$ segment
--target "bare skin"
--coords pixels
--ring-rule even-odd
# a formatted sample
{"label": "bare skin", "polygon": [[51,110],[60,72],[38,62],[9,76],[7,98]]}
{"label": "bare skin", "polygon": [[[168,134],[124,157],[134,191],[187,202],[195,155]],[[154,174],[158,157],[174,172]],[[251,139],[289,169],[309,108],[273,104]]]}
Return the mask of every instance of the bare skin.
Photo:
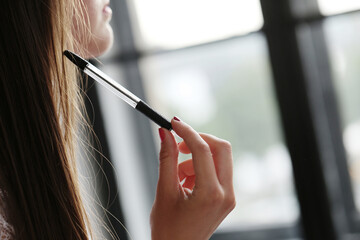
{"label": "bare skin", "polygon": [[85,16],[84,19],[86,22],[87,30],[85,31],[80,28],[79,27],[75,20],[74,22],[72,30],[77,41],[82,43],[81,45],[82,49],[74,49],[74,51],[78,53],[81,52],[85,58],[91,58],[96,57],[101,55],[108,50],[109,50],[113,43],[114,38],[113,34],[113,30],[110,24],[110,21],[112,17],[112,11],[109,5],[110,0],[82,0],[83,4],[81,10]]}
{"label": "bare skin", "polygon": [[[231,146],[228,142],[213,136],[206,134],[198,134],[188,125],[183,122],[172,119],[172,124],[174,131],[185,141],[178,145],[172,133],[165,129],[159,129],[160,136],[162,139],[160,155],[159,177],[156,196],[150,218],[153,240],[177,239],[198,240],[209,239],[212,234],[222,221],[235,206],[235,199],[232,178],[232,155]],[[177,161],[179,151],[185,153],[192,153],[193,159],[184,162],[178,165]],[[183,186],[180,182],[185,179]]]}

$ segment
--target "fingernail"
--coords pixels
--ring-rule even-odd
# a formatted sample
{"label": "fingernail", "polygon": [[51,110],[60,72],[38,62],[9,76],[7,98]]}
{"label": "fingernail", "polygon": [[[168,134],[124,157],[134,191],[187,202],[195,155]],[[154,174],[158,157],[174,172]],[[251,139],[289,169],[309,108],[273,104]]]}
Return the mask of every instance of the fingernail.
{"label": "fingernail", "polygon": [[175,116],[174,117],[173,119],[180,122],[181,120]]}
{"label": "fingernail", "polygon": [[159,134],[161,141],[162,142],[163,142],[165,138],[165,134],[164,129],[160,128],[159,129]]}

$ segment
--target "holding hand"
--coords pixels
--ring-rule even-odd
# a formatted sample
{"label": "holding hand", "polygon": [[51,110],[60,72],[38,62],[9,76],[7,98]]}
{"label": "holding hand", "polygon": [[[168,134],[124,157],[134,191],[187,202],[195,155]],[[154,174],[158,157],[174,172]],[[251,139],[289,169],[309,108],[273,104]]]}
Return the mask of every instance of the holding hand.
{"label": "holding hand", "polygon": [[[199,134],[186,124],[175,118],[171,122],[174,131],[185,141],[178,145],[174,137],[171,132],[162,128],[158,130],[162,141],[161,145],[159,175],[156,197],[151,214],[151,227],[153,240],[174,240],[178,239],[185,240],[202,240],[209,239],[212,234],[222,221],[235,206],[235,199],[232,178],[232,157],[231,146],[228,142],[207,134]],[[193,159],[188,160],[178,165],[178,158],[179,150],[184,153],[192,153]],[[183,185],[179,183],[185,179]]]}

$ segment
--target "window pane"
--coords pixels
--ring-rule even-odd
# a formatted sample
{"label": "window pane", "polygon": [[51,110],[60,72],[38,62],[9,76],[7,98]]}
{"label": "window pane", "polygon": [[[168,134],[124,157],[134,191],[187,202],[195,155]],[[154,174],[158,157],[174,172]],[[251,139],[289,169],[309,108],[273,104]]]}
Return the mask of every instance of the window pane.
{"label": "window pane", "polygon": [[278,116],[278,112],[274,97],[265,40],[263,36],[259,33],[236,39],[184,50],[161,54],[144,58],[140,63],[148,100],[153,107],[168,117],[176,115],[192,125],[198,131],[207,132],[228,140],[232,143],[234,156],[234,177],[237,201],[237,206],[222,225],[221,229],[228,229],[253,226],[292,223],[298,218],[298,206],[293,187],[291,165],[289,155],[282,138]]}
{"label": "window pane", "polygon": [[170,1],[166,0],[135,0],[131,2],[134,6],[136,19],[134,22],[138,23],[140,35],[139,37],[146,48],[164,49],[175,48],[227,38],[233,36],[246,33],[260,29],[263,23],[262,15],[259,0],[174,0]]}
{"label": "window pane", "polygon": [[322,14],[326,15],[330,15],[360,9],[360,1],[358,0],[318,0],[320,10]]}
{"label": "window pane", "polygon": [[360,18],[360,14],[356,13],[345,16],[340,16],[326,20],[325,25],[332,67],[335,83],[336,92],[338,96],[343,126],[343,135],[344,143],[348,156],[348,160],[350,175],[352,179],[357,208],[360,210],[360,80]]}

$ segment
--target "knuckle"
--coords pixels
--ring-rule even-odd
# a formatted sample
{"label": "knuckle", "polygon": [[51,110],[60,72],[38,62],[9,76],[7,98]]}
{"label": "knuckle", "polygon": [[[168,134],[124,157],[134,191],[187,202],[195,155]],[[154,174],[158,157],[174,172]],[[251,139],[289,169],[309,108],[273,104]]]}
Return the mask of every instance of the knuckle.
{"label": "knuckle", "polygon": [[202,152],[210,152],[210,148],[205,142],[201,142],[197,145],[197,149]]}
{"label": "knuckle", "polygon": [[234,194],[228,194],[225,198],[224,203],[224,207],[229,210],[230,210],[230,211],[234,209],[236,205],[236,200]]}
{"label": "knuckle", "polygon": [[161,147],[159,154],[159,158],[161,162],[162,161],[165,159],[173,158],[177,158],[178,156],[178,152],[179,151],[175,150],[169,148]]}
{"label": "knuckle", "polygon": [[170,157],[171,156],[170,152],[162,148],[160,151],[159,155],[160,159],[166,159]]}
{"label": "knuckle", "polygon": [[230,142],[226,140],[221,140],[220,142],[220,146],[225,150],[228,152],[231,152],[232,150],[232,146]]}
{"label": "knuckle", "polygon": [[214,205],[218,205],[223,203],[225,196],[223,190],[219,187],[214,187],[210,189],[209,188],[206,199],[206,203],[213,206]]}
{"label": "knuckle", "polygon": [[183,138],[183,139],[187,139],[192,137],[193,133],[194,130],[189,126],[183,126],[184,128],[182,132]]}

